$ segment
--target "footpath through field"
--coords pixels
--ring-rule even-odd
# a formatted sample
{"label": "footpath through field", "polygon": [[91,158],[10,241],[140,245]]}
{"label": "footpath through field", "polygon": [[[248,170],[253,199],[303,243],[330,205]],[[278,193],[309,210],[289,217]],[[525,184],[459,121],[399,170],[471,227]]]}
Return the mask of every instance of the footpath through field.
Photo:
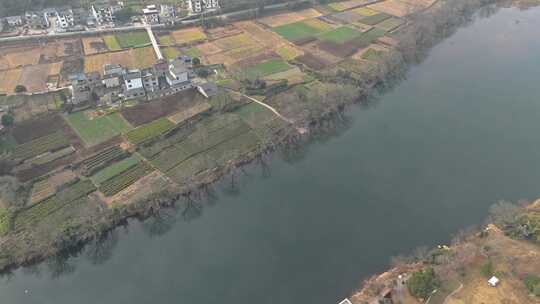
{"label": "footpath through field", "polygon": [[150,39],[155,52],[158,60],[162,60],[163,58],[163,56],[160,50],[159,46],[152,30],[152,29],[151,25],[147,24],[145,26],[147,32]]}

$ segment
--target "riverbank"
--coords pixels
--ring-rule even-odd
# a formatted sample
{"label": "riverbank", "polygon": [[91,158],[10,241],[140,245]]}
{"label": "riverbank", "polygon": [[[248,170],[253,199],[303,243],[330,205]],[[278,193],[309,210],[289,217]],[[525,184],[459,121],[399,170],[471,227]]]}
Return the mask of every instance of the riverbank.
{"label": "riverbank", "polygon": [[[163,191],[155,198],[149,197],[141,198],[138,202],[125,206],[119,205],[109,210],[97,210],[94,216],[81,223],[64,227],[55,235],[49,236],[43,240],[51,240],[51,243],[36,244],[43,235],[23,235],[9,236],[2,240],[3,263],[5,267],[36,262],[48,256],[97,236],[123,222],[127,217],[151,215],[161,206],[168,206],[174,203],[181,195],[190,198],[196,190],[204,190],[206,186],[233,169],[256,159],[263,151],[258,151],[237,160],[229,166],[217,169],[200,176],[189,189],[176,188],[172,186]],[[334,119],[338,118],[346,105],[356,101],[361,101],[360,96],[368,96],[371,89],[375,84],[381,85],[400,71],[405,67],[404,63],[419,59],[428,47],[443,38],[430,27],[412,28],[408,34],[416,36],[405,36],[408,42],[416,41],[421,38],[422,45],[412,48],[406,44],[402,51],[406,61],[393,62],[389,61],[379,64],[380,69],[368,79],[364,79],[362,84],[354,82],[346,77],[338,79],[350,87],[355,85],[362,86],[357,94],[348,98],[330,100],[321,108],[316,109],[308,116],[299,116],[296,121],[302,126],[309,126],[312,135],[317,130],[324,130],[332,127]],[[265,148],[265,152],[272,151],[279,147],[293,147],[308,139],[291,133],[275,144]],[[336,79],[333,75],[326,75],[328,80],[335,82],[329,82],[329,87],[336,85],[336,88],[341,88],[345,85],[335,83]],[[462,9],[470,15],[475,8],[471,2]],[[436,18],[440,27],[447,29],[448,24],[443,22],[444,18]],[[433,35],[431,39],[427,39],[423,30],[431,30]],[[461,23],[456,20],[452,20],[452,24]],[[460,16],[468,17],[466,13]],[[317,98],[317,96],[310,96],[310,98]],[[456,11],[460,14],[464,11]]]}
{"label": "riverbank", "polygon": [[[540,199],[526,207],[502,201],[492,207],[490,220],[495,220],[498,225],[488,224],[480,230],[464,231],[457,235],[450,246],[442,245],[434,249],[419,248],[413,255],[407,257],[403,256],[394,258],[394,267],[381,275],[376,275],[365,281],[364,286],[350,297],[353,304],[374,303],[386,300],[395,303],[417,304],[424,303],[438,304],[465,303],[540,303],[540,242],[540,234],[535,233],[521,235],[515,234],[515,227],[527,222],[526,227],[532,231],[538,228],[539,222],[529,220],[540,216]],[[419,292],[411,283],[413,277],[426,269],[433,269],[436,277],[432,286],[422,286],[422,295],[411,293]],[[496,286],[490,286],[486,281],[495,276],[499,281]]]}

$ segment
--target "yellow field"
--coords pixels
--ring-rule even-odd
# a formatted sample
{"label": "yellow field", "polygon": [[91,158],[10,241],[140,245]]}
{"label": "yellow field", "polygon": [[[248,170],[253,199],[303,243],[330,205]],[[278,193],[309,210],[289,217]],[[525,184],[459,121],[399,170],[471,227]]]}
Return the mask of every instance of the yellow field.
{"label": "yellow field", "polygon": [[171,33],[172,38],[173,37],[177,44],[184,44],[193,42],[200,41],[207,39],[207,35],[203,32],[201,28],[190,28],[188,29],[178,30]]}
{"label": "yellow field", "polygon": [[364,7],[360,7],[362,8],[357,8],[352,10],[353,12],[358,14],[362,16],[371,16],[377,14],[378,12],[372,9],[371,9]]}
{"label": "yellow field", "polygon": [[[85,55],[90,55],[108,51],[107,50],[107,48],[102,38],[100,37],[89,37],[87,38],[83,38],[82,41]],[[95,47],[97,46],[103,46],[101,47]]]}
{"label": "yellow field", "polygon": [[222,51],[223,50],[218,47],[212,42],[207,42],[197,46],[197,48],[202,54],[206,56],[218,53]]}
{"label": "yellow field", "polygon": [[276,47],[275,52],[285,60],[292,60],[299,56],[303,55],[303,51],[295,47],[288,45],[283,45],[277,48]]}
{"label": "yellow field", "polygon": [[253,39],[264,45],[271,46],[275,46],[283,43],[286,41],[278,35],[261,27],[261,26],[251,21],[244,21],[235,23],[235,26],[241,29],[252,36]]}
{"label": "yellow field", "polygon": [[56,75],[60,74],[61,69],[63,65],[62,61],[57,63],[53,63],[49,65],[49,68],[48,75]]}
{"label": "yellow field", "polygon": [[125,51],[104,53],[85,57],[84,69],[85,73],[94,72],[102,73],[103,66],[106,64],[110,64],[115,63],[131,69],[141,69],[150,67],[158,61],[153,51],[152,47],[145,47],[143,48],[137,48]]}
{"label": "yellow field", "polygon": [[368,1],[366,0],[351,0],[349,1],[333,3],[329,4],[328,6],[337,11],[342,11],[358,6],[368,3]]}
{"label": "yellow field", "polygon": [[241,48],[245,48],[257,45],[257,42],[250,37],[250,35],[249,35],[245,33],[220,39],[219,39],[213,42],[216,46],[225,51],[227,51],[233,49]]}
{"label": "yellow field", "polygon": [[22,66],[38,64],[40,55],[40,51],[39,47],[34,49],[29,49],[12,52],[9,53],[3,56],[8,63],[10,68],[13,68]]}
{"label": "yellow field", "polygon": [[21,67],[16,69],[13,69],[0,72],[0,92],[7,93],[13,93],[16,85],[19,84],[19,81],[21,77],[22,71]]}
{"label": "yellow field", "polygon": [[319,19],[313,18],[315,19],[309,19],[304,21],[303,23],[307,24],[309,26],[317,29],[321,31],[321,32],[326,31],[332,30],[333,28],[331,25]]}
{"label": "yellow field", "polygon": [[47,85],[46,85],[49,74],[50,65],[46,64],[36,65],[28,66],[23,68],[21,76],[19,82],[26,87],[28,92],[42,92],[47,89]]}
{"label": "yellow field", "polygon": [[368,7],[375,10],[399,17],[403,17],[412,13],[415,11],[414,7],[407,4],[398,0],[387,0],[385,1],[370,5]]}
{"label": "yellow field", "polygon": [[315,18],[321,16],[321,13],[314,9],[311,8],[303,10],[297,12],[293,12],[275,15],[262,18],[258,21],[271,27],[275,27],[296,22],[301,21],[306,19]]}

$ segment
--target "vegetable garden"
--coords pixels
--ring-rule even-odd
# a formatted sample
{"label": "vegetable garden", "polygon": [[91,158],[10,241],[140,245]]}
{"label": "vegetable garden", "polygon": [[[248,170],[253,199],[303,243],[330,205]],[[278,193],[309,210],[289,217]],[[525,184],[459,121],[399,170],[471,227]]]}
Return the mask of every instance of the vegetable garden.
{"label": "vegetable garden", "polygon": [[107,180],[100,185],[99,189],[104,195],[109,196],[115,195],[124,189],[128,187],[147,174],[152,171],[152,167],[150,167],[147,163],[143,162],[139,162],[138,164],[119,174]]}

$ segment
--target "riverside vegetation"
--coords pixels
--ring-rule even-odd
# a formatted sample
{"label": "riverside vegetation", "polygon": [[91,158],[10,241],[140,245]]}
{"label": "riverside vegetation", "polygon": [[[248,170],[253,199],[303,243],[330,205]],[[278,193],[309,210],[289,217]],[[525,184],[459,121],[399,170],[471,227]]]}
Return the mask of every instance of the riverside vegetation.
{"label": "riverside vegetation", "polygon": [[[30,123],[18,120],[3,139],[2,180],[0,218],[0,268],[32,263],[100,237],[106,232],[133,216],[143,217],[161,214],[161,208],[181,204],[185,214],[196,212],[201,197],[213,195],[211,183],[228,174],[231,191],[236,191],[235,177],[244,164],[254,162],[265,167],[267,154],[280,149],[289,157],[293,157],[297,147],[310,137],[326,133],[347,122],[343,112],[348,104],[365,101],[376,89],[388,87],[400,77],[407,66],[421,60],[432,46],[449,35],[460,25],[472,20],[479,9],[488,14],[496,9],[497,1],[491,0],[455,1],[440,1],[423,10],[417,10],[401,20],[404,25],[390,34],[372,28],[363,34],[351,28],[344,30],[339,26],[327,28],[319,23],[307,27],[315,30],[301,37],[335,49],[344,43],[354,45],[353,50],[368,49],[379,38],[393,41],[381,51],[371,50],[360,66],[349,59],[350,53],[342,55],[345,59],[319,65],[321,60],[307,52],[300,56],[293,56],[294,47],[287,43],[282,50],[283,57],[294,57],[287,64],[272,57],[257,61],[256,68],[247,73],[236,70],[222,72],[228,76],[217,80],[223,88],[222,93],[207,102],[192,93],[124,108],[112,113],[105,110],[79,109],[74,113],[54,113],[34,120]],[[264,77],[282,72],[285,66],[288,70],[299,69],[304,76],[297,83],[283,86],[282,78],[274,82]],[[241,91],[259,97],[263,93],[264,102],[277,109],[287,121],[248,99]],[[377,24],[392,17],[369,18],[364,22]],[[178,121],[172,118],[191,110],[196,113]],[[305,43],[283,33],[297,44]],[[322,36],[312,37],[316,31]],[[61,108],[68,112],[75,109]]]}

